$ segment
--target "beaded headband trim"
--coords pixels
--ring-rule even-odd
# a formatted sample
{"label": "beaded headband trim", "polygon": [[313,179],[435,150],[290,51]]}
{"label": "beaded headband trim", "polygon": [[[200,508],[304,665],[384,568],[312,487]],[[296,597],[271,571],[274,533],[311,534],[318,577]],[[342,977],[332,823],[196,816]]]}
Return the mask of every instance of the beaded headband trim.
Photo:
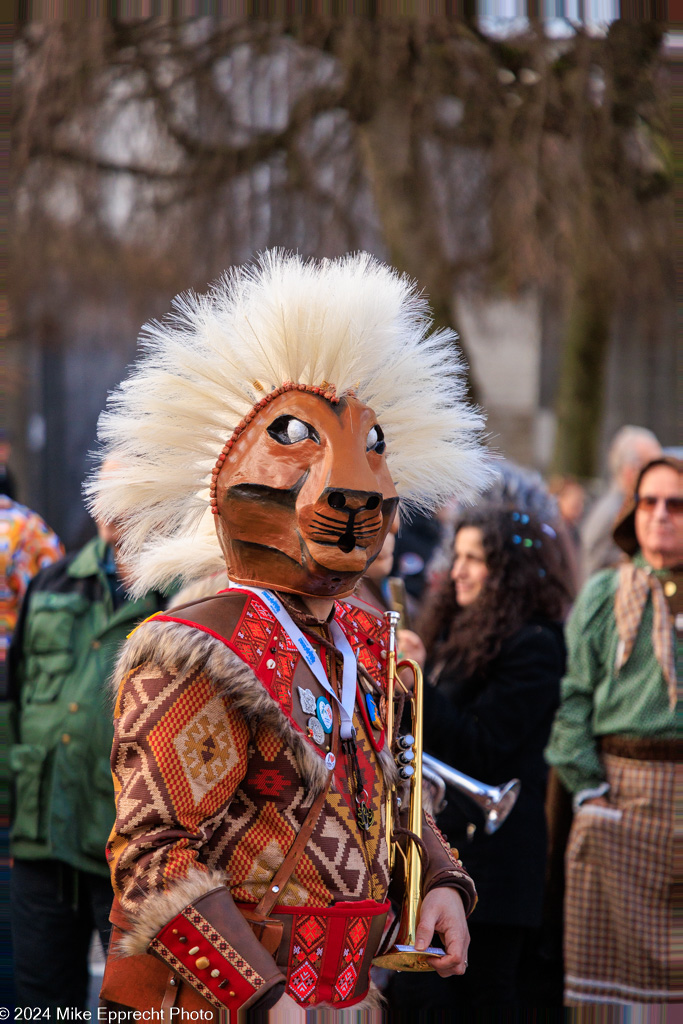
{"label": "beaded headband trim", "polygon": [[[324,381],[321,386],[317,386],[288,382],[270,392],[260,399],[237,425],[221,451],[211,474],[210,497],[211,511],[213,515],[218,515],[216,488],[217,479],[227,454],[232,448],[240,436],[258,412],[279,396],[291,391],[306,392],[318,395],[335,405],[339,403],[340,399],[336,394],[334,386]],[[258,382],[254,382],[257,389],[264,390]],[[353,396],[353,391],[347,393]]]}

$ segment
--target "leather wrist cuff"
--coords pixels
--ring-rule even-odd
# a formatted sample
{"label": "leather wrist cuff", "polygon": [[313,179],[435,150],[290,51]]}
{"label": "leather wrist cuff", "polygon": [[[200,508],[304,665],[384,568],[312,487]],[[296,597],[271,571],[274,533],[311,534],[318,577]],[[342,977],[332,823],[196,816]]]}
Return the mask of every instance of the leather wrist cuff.
{"label": "leather wrist cuff", "polygon": [[227,888],[222,886],[202,896],[186,907],[159,931],[148,947],[150,953],[168,965],[177,975],[195,988],[203,998],[218,1009],[267,1008],[275,1003],[283,993],[287,981],[273,959],[258,941],[235,905]]}

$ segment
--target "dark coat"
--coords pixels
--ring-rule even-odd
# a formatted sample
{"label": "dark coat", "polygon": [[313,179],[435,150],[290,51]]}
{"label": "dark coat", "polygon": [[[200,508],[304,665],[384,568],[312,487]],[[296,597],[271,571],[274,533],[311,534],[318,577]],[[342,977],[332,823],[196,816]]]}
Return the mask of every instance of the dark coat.
{"label": "dark coat", "polygon": [[[480,901],[472,919],[479,923],[538,926],[541,920],[547,840],[544,805],[547,769],[542,755],[559,701],[560,682],[565,668],[565,645],[561,626],[542,619],[526,624],[504,642],[500,652],[481,674],[463,681],[448,664],[441,670],[435,686],[425,686],[425,750],[483,783],[498,785],[514,777],[522,780],[521,792],[513,811],[495,835],[485,835],[483,816],[472,801],[447,790],[449,804],[436,820],[452,844],[457,847],[477,886]],[[468,839],[470,821],[478,827]]]}

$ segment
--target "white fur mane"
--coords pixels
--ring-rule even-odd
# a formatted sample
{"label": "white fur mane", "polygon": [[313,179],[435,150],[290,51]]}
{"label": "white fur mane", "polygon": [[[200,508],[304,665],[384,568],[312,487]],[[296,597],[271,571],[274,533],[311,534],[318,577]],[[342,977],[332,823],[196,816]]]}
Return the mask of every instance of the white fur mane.
{"label": "white fur mane", "polygon": [[219,452],[239,421],[265,393],[289,381],[313,385],[333,383],[339,396],[352,391],[375,411],[387,442],[387,463],[404,506],[429,510],[454,495],[465,500],[488,481],[488,465],[481,440],[483,417],[465,401],[461,360],[451,331],[428,333],[432,323],[427,303],[411,281],[364,253],[333,260],[307,261],[272,250],[262,256],[256,266],[231,269],[205,295],[183,294],[174,300],[172,313],[162,322],[152,321],[141,332],[142,355],[130,375],[113,394],[99,424],[100,459],[117,463],[116,472],[96,473],[85,488],[96,517],[121,524],[124,537],[123,556],[134,569],[134,593],[165,587],[174,580],[190,581],[225,568],[209,506],[209,477]]}

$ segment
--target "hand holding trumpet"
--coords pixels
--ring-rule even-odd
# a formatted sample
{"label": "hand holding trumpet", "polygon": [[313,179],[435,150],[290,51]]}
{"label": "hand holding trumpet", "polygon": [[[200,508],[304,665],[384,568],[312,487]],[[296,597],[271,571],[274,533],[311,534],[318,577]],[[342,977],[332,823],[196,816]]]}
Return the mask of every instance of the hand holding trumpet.
{"label": "hand holding trumpet", "polygon": [[445,957],[434,957],[432,962],[435,970],[442,977],[464,974],[467,966],[467,953],[470,940],[462,898],[455,889],[444,887],[431,890],[425,897],[421,904],[416,935],[415,948],[421,951],[432,944],[433,934],[438,933],[446,951]]}

